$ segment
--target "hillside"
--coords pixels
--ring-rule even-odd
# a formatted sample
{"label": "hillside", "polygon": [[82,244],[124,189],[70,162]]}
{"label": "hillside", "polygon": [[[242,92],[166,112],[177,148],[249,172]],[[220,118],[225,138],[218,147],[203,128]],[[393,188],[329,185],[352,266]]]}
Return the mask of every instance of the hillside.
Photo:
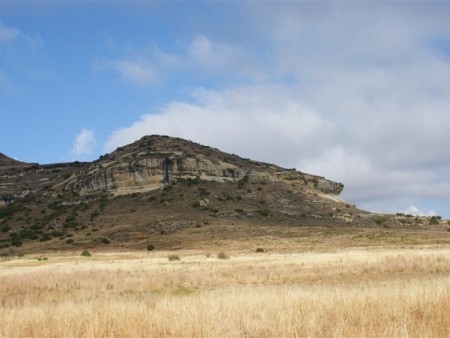
{"label": "hillside", "polygon": [[[134,143],[102,156],[92,163],[63,163],[44,165],[22,163],[0,155],[0,250],[20,249],[26,251],[71,249],[83,247],[115,246],[120,247],[144,247],[148,242],[157,243],[158,247],[177,248],[189,242],[193,245],[228,238],[238,240],[262,235],[261,229],[269,229],[272,234],[283,227],[293,228],[289,236],[295,236],[295,227],[349,227],[353,228],[388,227],[407,227],[417,229],[429,224],[424,220],[404,215],[390,216],[377,215],[358,209],[339,198],[343,185],[315,175],[243,158],[185,140],[163,136],[147,136]],[[434,226],[441,226],[440,219]]]}

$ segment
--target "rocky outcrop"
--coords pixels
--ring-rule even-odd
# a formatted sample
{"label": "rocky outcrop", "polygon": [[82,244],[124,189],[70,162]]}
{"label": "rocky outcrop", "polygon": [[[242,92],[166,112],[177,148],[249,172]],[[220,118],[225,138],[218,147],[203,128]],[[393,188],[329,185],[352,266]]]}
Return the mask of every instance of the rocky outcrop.
{"label": "rocky outcrop", "polygon": [[54,188],[86,195],[106,192],[116,195],[124,195],[134,193],[141,193],[163,188],[167,184],[183,180],[196,179],[223,183],[237,181],[247,178],[254,181],[287,182],[299,188],[304,187],[315,189],[327,194],[339,195],[343,188],[342,184],[328,180],[322,177],[308,174],[293,170],[284,169],[273,165],[242,159],[235,155],[230,155],[208,147],[205,152],[205,147],[188,141],[157,136],[144,138],[132,145],[119,149],[115,152],[104,157],[84,170],[72,176]]}
{"label": "rocky outcrop", "polygon": [[64,189],[76,191],[82,195],[96,193],[104,191],[112,193],[116,195],[145,192],[162,188],[166,184],[186,179],[197,179],[221,182],[237,180],[243,177],[247,172],[234,165],[222,162],[215,163],[205,158],[197,157],[186,157],[182,154],[178,154],[162,158],[150,157],[132,162],[112,162],[99,164],[91,168],[88,172],[77,175],[68,179],[65,183]]}

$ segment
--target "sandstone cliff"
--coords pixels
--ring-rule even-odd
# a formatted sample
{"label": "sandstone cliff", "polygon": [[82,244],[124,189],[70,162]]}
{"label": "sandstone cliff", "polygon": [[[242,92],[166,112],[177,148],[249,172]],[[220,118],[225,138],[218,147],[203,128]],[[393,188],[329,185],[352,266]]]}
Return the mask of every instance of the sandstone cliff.
{"label": "sandstone cliff", "polygon": [[142,193],[162,188],[167,184],[182,180],[196,179],[221,183],[238,181],[243,179],[247,179],[272,182],[286,182],[299,189],[306,187],[328,194],[338,195],[343,190],[343,184],[331,181],[319,176],[303,173],[294,169],[284,169],[274,165],[243,159],[235,155],[230,155],[209,147],[202,146],[189,141],[160,136],[145,137],[133,144],[126,147],[120,148],[111,154],[104,156],[84,170],[73,175],[63,182],[54,187],[58,190],[71,191],[84,195],[106,192],[116,195],[125,195],[133,193]]}

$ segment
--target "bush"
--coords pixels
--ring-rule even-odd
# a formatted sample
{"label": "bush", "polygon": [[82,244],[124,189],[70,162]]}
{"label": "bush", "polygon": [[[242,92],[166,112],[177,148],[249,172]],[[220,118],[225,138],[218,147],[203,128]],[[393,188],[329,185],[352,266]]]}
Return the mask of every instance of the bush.
{"label": "bush", "polygon": [[429,220],[429,225],[437,225],[439,224],[441,219],[442,219],[441,216],[431,216]]}
{"label": "bush", "polygon": [[238,181],[238,186],[239,188],[243,188],[245,184],[247,184],[249,181],[249,176],[247,175],[245,175],[242,179]]}
{"label": "bush", "polygon": [[52,238],[48,235],[42,235],[44,236],[40,238],[39,241],[41,242],[50,241]]}
{"label": "bush", "polygon": [[92,256],[91,255],[89,251],[88,250],[84,250],[81,254],[81,256],[88,257]]}
{"label": "bush", "polygon": [[387,218],[381,215],[376,215],[372,217],[372,219],[376,224],[381,225],[385,224],[387,220]]}
{"label": "bush", "polygon": [[256,252],[259,253],[265,252],[264,251],[264,249],[259,247],[257,249],[256,247]]}
{"label": "bush", "polygon": [[218,253],[217,256],[218,259],[229,259],[229,256],[227,255],[222,251]]}
{"label": "bush", "polygon": [[180,260],[180,257],[178,255],[172,254],[168,256],[168,260],[171,261],[175,261]]}
{"label": "bush", "polygon": [[201,196],[206,196],[210,195],[210,192],[208,191],[204,188],[198,188],[199,194]]}
{"label": "bush", "polygon": [[70,238],[71,239],[67,239],[66,242],[67,244],[71,244],[75,241],[74,240]]}
{"label": "bush", "polygon": [[222,196],[218,197],[218,200],[224,202],[233,200],[233,197],[230,195],[226,193],[223,193]]}
{"label": "bush", "polygon": [[269,212],[268,209],[258,209],[256,212],[262,216],[266,217],[269,216]]}
{"label": "bush", "polygon": [[4,233],[9,232],[7,231],[11,230],[10,226],[7,225],[3,225],[1,228],[1,232]]}
{"label": "bush", "polygon": [[109,239],[105,237],[103,237],[102,239],[101,237],[101,242],[104,244],[110,244],[111,243]]}
{"label": "bush", "polygon": [[22,240],[21,242],[20,238],[16,237],[12,237],[11,240],[11,245],[18,247],[22,246]]}
{"label": "bush", "polygon": [[149,251],[153,251],[155,249],[155,245],[152,244],[148,244],[147,247],[148,252]]}

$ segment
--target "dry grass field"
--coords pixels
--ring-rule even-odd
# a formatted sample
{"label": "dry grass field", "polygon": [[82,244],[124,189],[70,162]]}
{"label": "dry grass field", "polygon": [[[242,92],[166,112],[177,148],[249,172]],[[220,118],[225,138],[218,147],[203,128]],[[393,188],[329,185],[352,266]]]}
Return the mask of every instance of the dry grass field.
{"label": "dry grass field", "polygon": [[[378,246],[315,250],[258,252],[229,249],[226,253],[230,258],[220,260],[215,250],[190,250],[143,252],[92,252],[92,257],[81,257],[80,252],[33,255],[0,261],[0,337],[439,337],[450,336],[450,245],[421,245],[406,247]],[[167,256],[176,254],[180,260],[169,260]]]}

